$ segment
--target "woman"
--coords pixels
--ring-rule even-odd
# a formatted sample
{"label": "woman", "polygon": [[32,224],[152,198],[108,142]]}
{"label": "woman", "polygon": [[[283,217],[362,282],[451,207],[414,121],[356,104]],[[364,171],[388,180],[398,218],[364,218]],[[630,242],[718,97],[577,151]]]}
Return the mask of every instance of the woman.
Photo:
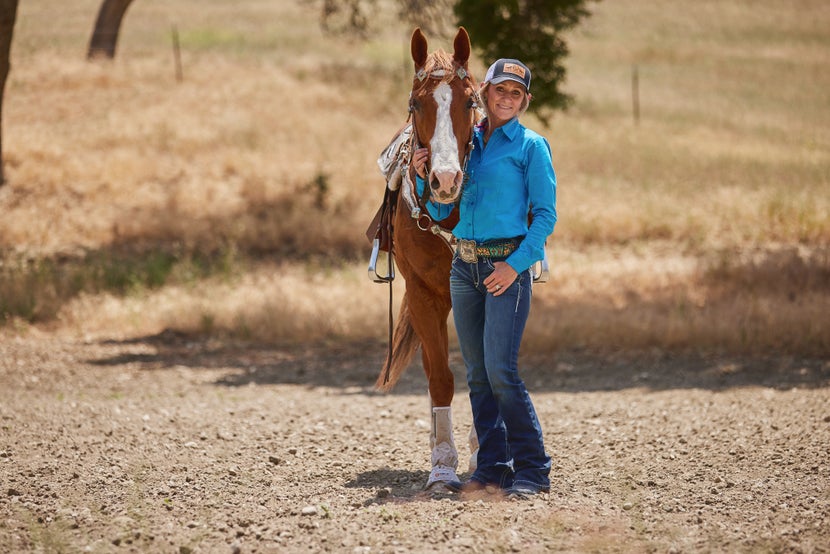
{"label": "woman", "polygon": [[[454,321],[466,369],[475,429],[479,440],[477,468],[467,482],[452,485],[458,491],[473,492],[497,485],[507,496],[521,498],[549,491],[550,458],[545,451],[542,432],[534,407],[517,367],[519,349],[530,307],[532,279],[529,268],[543,257],[545,242],[556,222],[556,182],[549,145],[545,138],[520,124],[518,120],[530,103],[531,71],[516,59],[499,59],[489,69],[479,91],[487,116],[474,130],[474,147],[467,168],[469,179],[459,201],[460,219],[453,231],[458,243],[450,277]],[[423,177],[427,151],[419,148],[412,159],[419,177]],[[446,215],[447,206],[429,206],[436,220]]]}

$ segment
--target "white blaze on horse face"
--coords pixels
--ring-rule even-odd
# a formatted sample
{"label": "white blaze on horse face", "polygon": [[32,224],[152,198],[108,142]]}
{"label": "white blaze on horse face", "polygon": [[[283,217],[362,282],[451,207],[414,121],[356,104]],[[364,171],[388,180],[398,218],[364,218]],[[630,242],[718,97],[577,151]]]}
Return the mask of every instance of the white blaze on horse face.
{"label": "white blaze on horse face", "polygon": [[[432,189],[433,199],[440,202],[451,202],[456,199],[463,176],[460,165],[459,158],[458,144],[454,132],[450,110],[452,102],[452,88],[446,83],[440,83],[432,94],[438,106],[435,131],[430,143],[432,155],[431,160],[431,168],[430,185]],[[435,183],[437,179],[437,190]]]}

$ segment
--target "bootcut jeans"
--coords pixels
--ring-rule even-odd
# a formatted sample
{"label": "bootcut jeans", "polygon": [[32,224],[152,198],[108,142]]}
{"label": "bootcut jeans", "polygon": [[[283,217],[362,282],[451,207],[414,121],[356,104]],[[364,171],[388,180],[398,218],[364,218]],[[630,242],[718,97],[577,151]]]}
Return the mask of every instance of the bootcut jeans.
{"label": "bootcut jeans", "polygon": [[524,383],[518,373],[518,353],[530,306],[532,279],[529,270],[522,272],[505,292],[498,297],[488,293],[483,282],[494,270],[492,258],[479,258],[477,262],[468,263],[455,256],[450,278],[453,317],[466,369],[474,424],[480,443],[476,469],[471,479],[486,484],[495,484],[505,488],[524,485],[542,489],[549,488],[550,458],[545,451],[542,432],[534,407]]}

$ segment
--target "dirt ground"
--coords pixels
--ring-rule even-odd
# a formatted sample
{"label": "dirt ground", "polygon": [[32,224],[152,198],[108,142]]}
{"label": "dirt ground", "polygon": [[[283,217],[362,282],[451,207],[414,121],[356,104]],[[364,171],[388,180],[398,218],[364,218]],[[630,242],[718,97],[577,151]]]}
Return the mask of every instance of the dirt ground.
{"label": "dirt ground", "polygon": [[[252,346],[191,339],[171,333],[126,340],[82,340],[32,332],[23,337],[0,336],[0,552],[450,552],[829,552],[830,540],[830,360],[673,358],[656,354],[608,359],[570,352],[543,360],[523,359],[523,376],[530,387],[554,464],[551,494],[525,501],[423,492],[429,468],[427,386],[419,366],[413,366],[393,393],[381,396],[371,388],[385,351],[385,344],[330,344],[307,347]],[[464,444],[471,420],[457,352],[452,355],[458,383],[454,410],[456,441]]]}

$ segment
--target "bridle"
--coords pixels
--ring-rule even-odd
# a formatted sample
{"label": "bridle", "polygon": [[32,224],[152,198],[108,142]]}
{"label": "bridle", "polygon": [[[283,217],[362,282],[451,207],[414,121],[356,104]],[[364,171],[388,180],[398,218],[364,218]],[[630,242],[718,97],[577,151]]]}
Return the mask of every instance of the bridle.
{"label": "bridle", "polygon": [[[412,124],[412,134],[409,142],[402,147],[401,157],[405,164],[401,171],[404,181],[403,196],[410,210],[411,217],[416,220],[419,229],[432,232],[438,234],[443,232],[449,234],[449,230],[443,228],[433,220],[426,209],[426,203],[432,193],[429,183],[425,186],[422,194],[417,199],[414,192],[416,188],[413,182],[414,167],[410,166],[414,151],[422,145],[418,137],[416,121],[417,111],[413,90],[410,94],[407,122]],[[476,87],[472,77],[464,67],[454,63],[451,71],[446,68],[438,68],[428,73],[423,67],[416,72],[415,77],[420,84],[429,79],[439,80],[449,84],[456,79],[460,79],[472,92],[468,100],[467,108],[470,114],[470,138],[465,147],[465,151],[460,165],[463,176],[461,187],[462,191],[468,179],[467,168],[474,145],[474,133],[472,129],[477,120],[477,114],[481,101]],[[430,175],[429,160],[425,169],[426,174]]]}

